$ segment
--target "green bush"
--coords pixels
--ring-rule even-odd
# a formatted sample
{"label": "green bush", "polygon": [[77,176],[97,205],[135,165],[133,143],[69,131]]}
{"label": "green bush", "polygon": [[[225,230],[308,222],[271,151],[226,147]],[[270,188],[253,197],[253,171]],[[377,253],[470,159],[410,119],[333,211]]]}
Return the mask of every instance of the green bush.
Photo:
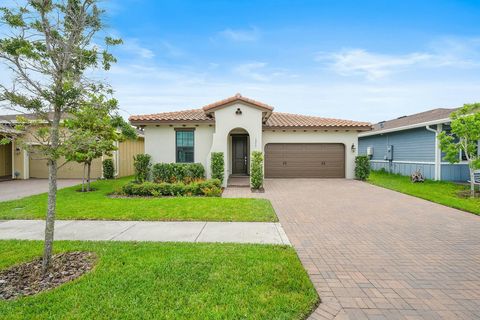
{"label": "green bush", "polygon": [[364,181],[367,180],[370,174],[370,169],[371,171],[370,165],[370,161],[368,156],[357,156],[355,160],[355,175],[356,179]]}
{"label": "green bush", "polygon": [[114,177],[114,164],[112,159],[105,159],[102,164],[103,166],[103,177],[106,179],[113,179]]}
{"label": "green bush", "polygon": [[148,180],[149,180],[151,168],[152,167],[151,160],[151,156],[148,154],[137,154],[139,155],[133,157],[134,161],[135,180],[140,183],[142,183]]}
{"label": "green bush", "polygon": [[221,183],[223,183],[224,177],[224,156],[223,152],[212,152],[211,155],[211,170],[212,174],[211,174],[213,179],[219,179]]}
{"label": "green bush", "polygon": [[151,182],[147,181],[142,183],[131,182],[126,184],[121,188],[124,194],[132,196],[152,196],[156,197],[161,196],[220,196],[222,192],[221,187],[221,182],[217,179],[211,179],[209,180],[199,181],[186,184],[182,182],[170,183],[163,182],[159,183]]}
{"label": "green bush", "polygon": [[176,182],[181,182],[188,183],[205,178],[205,170],[202,164],[198,163],[158,163],[153,166],[152,173],[153,181],[158,183],[163,182],[173,183]]}
{"label": "green bush", "polygon": [[253,151],[251,154],[251,169],[250,167],[251,175],[250,179],[251,185],[252,189],[260,189],[263,185],[263,156],[262,152],[258,151]]}

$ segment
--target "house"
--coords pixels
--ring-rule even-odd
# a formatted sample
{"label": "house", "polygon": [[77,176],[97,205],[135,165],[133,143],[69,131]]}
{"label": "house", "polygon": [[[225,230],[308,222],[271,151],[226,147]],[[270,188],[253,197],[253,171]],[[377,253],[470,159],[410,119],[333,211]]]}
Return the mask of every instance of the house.
{"label": "house", "polygon": [[359,135],[359,155],[370,155],[372,168],[378,170],[383,168],[387,171],[404,175],[409,175],[419,169],[427,179],[457,181],[467,181],[469,177],[469,168],[464,156],[459,152],[459,163],[451,164],[443,160],[443,155],[436,137],[442,131],[450,131],[450,114],[457,109],[439,108],[387,121],[383,121],[374,125],[372,131],[364,132]]}
{"label": "house", "polygon": [[[7,144],[0,144],[0,180],[39,178],[48,178],[48,170],[47,161],[42,156],[35,152],[35,146],[40,144],[34,138],[31,133],[35,126],[27,128],[24,133],[15,129],[18,115],[0,115],[0,138],[22,135],[23,143],[29,144],[28,152],[16,139]],[[133,156],[140,153],[144,153],[144,140],[143,133],[140,132],[136,141],[132,140],[128,140],[116,143],[118,150],[114,151],[112,156],[114,163],[116,177],[128,176],[134,174],[133,160]],[[58,169],[58,179],[73,178],[82,178],[83,174],[83,165],[75,162],[69,162]],[[91,170],[91,177],[94,179],[101,178],[103,169],[102,162],[106,156],[93,160]],[[22,114],[21,116],[31,120],[35,120],[35,116],[31,114]],[[59,158],[59,165],[65,162],[65,158]]]}
{"label": "house", "polygon": [[225,176],[249,176],[250,155],[252,151],[264,151],[264,173],[266,178],[354,178],[354,161],[357,154],[358,133],[371,129],[370,123],[275,112],[273,106],[238,95],[210,104],[198,109],[143,115],[134,115],[129,118],[132,125],[143,128],[145,136],[145,153],[150,154],[155,163],[188,162],[198,162],[203,164],[210,176],[210,160],[212,152],[223,152],[225,163]]}

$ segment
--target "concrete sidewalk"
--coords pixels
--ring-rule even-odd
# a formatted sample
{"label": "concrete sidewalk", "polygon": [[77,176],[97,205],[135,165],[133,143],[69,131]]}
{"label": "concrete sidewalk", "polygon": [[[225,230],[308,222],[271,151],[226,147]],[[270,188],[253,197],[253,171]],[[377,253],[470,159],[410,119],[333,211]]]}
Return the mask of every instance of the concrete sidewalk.
{"label": "concrete sidewalk", "polygon": [[[55,239],[58,240],[131,241],[183,242],[219,242],[242,243],[278,244],[291,245],[280,223],[252,222],[158,222],[136,221],[96,221],[74,220],[57,220],[55,227]],[[9,220],[0,222],[0,239],[43,240],[45,224],[44,220]]]}

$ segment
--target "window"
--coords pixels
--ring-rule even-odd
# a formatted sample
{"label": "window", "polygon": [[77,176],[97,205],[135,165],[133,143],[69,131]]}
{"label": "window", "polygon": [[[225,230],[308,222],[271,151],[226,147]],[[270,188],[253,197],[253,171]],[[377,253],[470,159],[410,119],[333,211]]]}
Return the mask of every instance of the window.
{"label": "window", "polygon": [[194,129],[176,129],[176,162],[185,163],[194,163]]}

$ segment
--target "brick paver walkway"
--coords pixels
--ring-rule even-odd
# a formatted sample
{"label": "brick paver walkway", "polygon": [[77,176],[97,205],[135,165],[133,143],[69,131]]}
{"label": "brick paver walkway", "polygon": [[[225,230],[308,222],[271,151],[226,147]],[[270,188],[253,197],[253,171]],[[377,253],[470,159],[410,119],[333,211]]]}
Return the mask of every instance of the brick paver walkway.
{"label": "brick paver walkway", "polygon": [[[305,179],[279,180],[265,180],[265,194],[253,194],[253,196],[270,198],[282,225],[310,276],[322,300],[318,308],[309,319],[480,319],[480,217],[402,194],[357,181]],[[252,196],[248,188],[226,189],[225,196]]]}

